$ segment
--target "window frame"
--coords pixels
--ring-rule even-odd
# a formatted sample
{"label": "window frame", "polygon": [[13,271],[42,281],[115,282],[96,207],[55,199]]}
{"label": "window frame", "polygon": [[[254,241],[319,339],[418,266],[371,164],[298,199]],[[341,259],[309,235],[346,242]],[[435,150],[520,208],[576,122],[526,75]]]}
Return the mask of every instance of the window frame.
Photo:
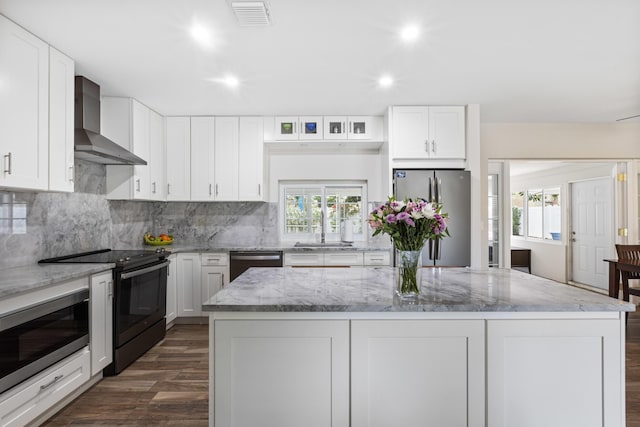
{"label": "window frame", "polygon": [[[565,224],[564,218],[565,212],[562,205],[565,199],[564,193],[564,189],[562,185],[545,185],[547,186],[516,190],[512,189],[510,200],[513,200],[513,194],[518,193],[523,193],[523,205],[521,219],[522,235],[513,235],[513,215],[510,219],[512,232],[510,237],[520,240],[526,240],[556,244],[562,244],[564,232]],[[549,194],[557,194],[560,202],[560,231],[560,240],[554,240],[553,237],[546,237],[545,228],[545,208],[546,196]],[[540,196],[541,209],[540,228],[542,235],[541,237],[531,236],[529,228],[530,214],[530,194],[539,192]]]}
{"label": "window frame", "polygon": [[333,188],[360,188],[361,194],[361,211],[358,219],[361,223],[361,233],[353,232],[353,240],[359,242],[366,242],[368,238],[368,227],[366,220],[368,214],[367,210],[368,204],[367,197],[368,191],[366,182],[358,181],[283,181],[279,183],[279,205],[280,211],[278,216],[279,220],[279,237],[282,242],[294,242],[298,241],[309,242],[313,242],[319,238],[319,233],[310,232],[300,233],[286,233],[286,214],[287,204],[286,195],[288,189],[301,188],[310,189],[317,188],[320,190],[322,209],[324,213],[325,229],[325,242],[335,242],[340,241],[340,232],[329,232],[329,221],[327,201],[327,190]]}

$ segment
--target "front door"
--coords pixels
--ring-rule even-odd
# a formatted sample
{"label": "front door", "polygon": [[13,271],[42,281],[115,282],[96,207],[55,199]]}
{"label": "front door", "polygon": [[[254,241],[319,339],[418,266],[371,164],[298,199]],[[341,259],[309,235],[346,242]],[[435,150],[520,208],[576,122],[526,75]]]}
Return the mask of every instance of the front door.
{"label": "front door", "polygon": [[612,212],[614,204],[612,193],[612,183],[610,178],[600,178],[571,184],[571,193],[572,231],[571,235],[572,265],[572,281],[608,290],[608,265],[602,260],[611,256],[611,250],[613,246],[612,233]]}

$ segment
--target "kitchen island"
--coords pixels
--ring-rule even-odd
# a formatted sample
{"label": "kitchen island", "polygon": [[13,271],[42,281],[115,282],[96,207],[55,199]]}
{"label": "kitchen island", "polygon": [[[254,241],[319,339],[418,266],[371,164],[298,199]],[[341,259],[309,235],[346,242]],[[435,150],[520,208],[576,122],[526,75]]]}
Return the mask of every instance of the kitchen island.
{"label": "kitchen island", "polygon": [[210,313],[210,426],[420,426],[624,426],[624,312],[636,309],[634,305],[594,293],[512,270],[423,269],[420,298],[403,302],[393,292],[395,269],[388,267],[371,268],[288,268],[250,269],[203,305],[202,310]]}

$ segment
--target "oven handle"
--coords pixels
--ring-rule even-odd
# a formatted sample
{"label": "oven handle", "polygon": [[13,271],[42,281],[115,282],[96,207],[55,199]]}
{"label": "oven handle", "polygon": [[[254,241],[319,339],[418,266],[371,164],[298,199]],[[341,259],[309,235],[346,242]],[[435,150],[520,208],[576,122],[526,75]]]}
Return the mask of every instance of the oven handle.
{"label": "oven handle", "polygon": [[151,272],[167,267],[169,265],[169,261],[164,261],[163,263],[159,264],[149,267],[141,269],[126,273],[121,274],[121,279],[127,279],[145,274]]}
{"label": "oven handle", "polygon": [[232,260],[251,261],[275,260],[281,260],[282,256],[278,254],[279,255],[232,255],[231,258]]}

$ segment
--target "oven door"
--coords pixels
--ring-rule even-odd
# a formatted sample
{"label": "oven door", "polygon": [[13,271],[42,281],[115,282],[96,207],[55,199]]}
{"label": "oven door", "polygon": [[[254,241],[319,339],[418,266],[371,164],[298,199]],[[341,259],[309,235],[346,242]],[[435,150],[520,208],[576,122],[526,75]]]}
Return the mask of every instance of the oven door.
{"label": "oven door", "polygon": [[114,307],[114,341],[115,347],[120,347],[166,316],[166,290],[168,261],[162,261],[161,263],[140,268],[136,270],[119,272],[115,274]]}
{"label": "oven door", "polygon": [[5,391],[77,351],[89,343],[89,318],[88,314],[89,290],[84,290],[70,295],[52,300],[8,314],[0,318],[0,393]]}

